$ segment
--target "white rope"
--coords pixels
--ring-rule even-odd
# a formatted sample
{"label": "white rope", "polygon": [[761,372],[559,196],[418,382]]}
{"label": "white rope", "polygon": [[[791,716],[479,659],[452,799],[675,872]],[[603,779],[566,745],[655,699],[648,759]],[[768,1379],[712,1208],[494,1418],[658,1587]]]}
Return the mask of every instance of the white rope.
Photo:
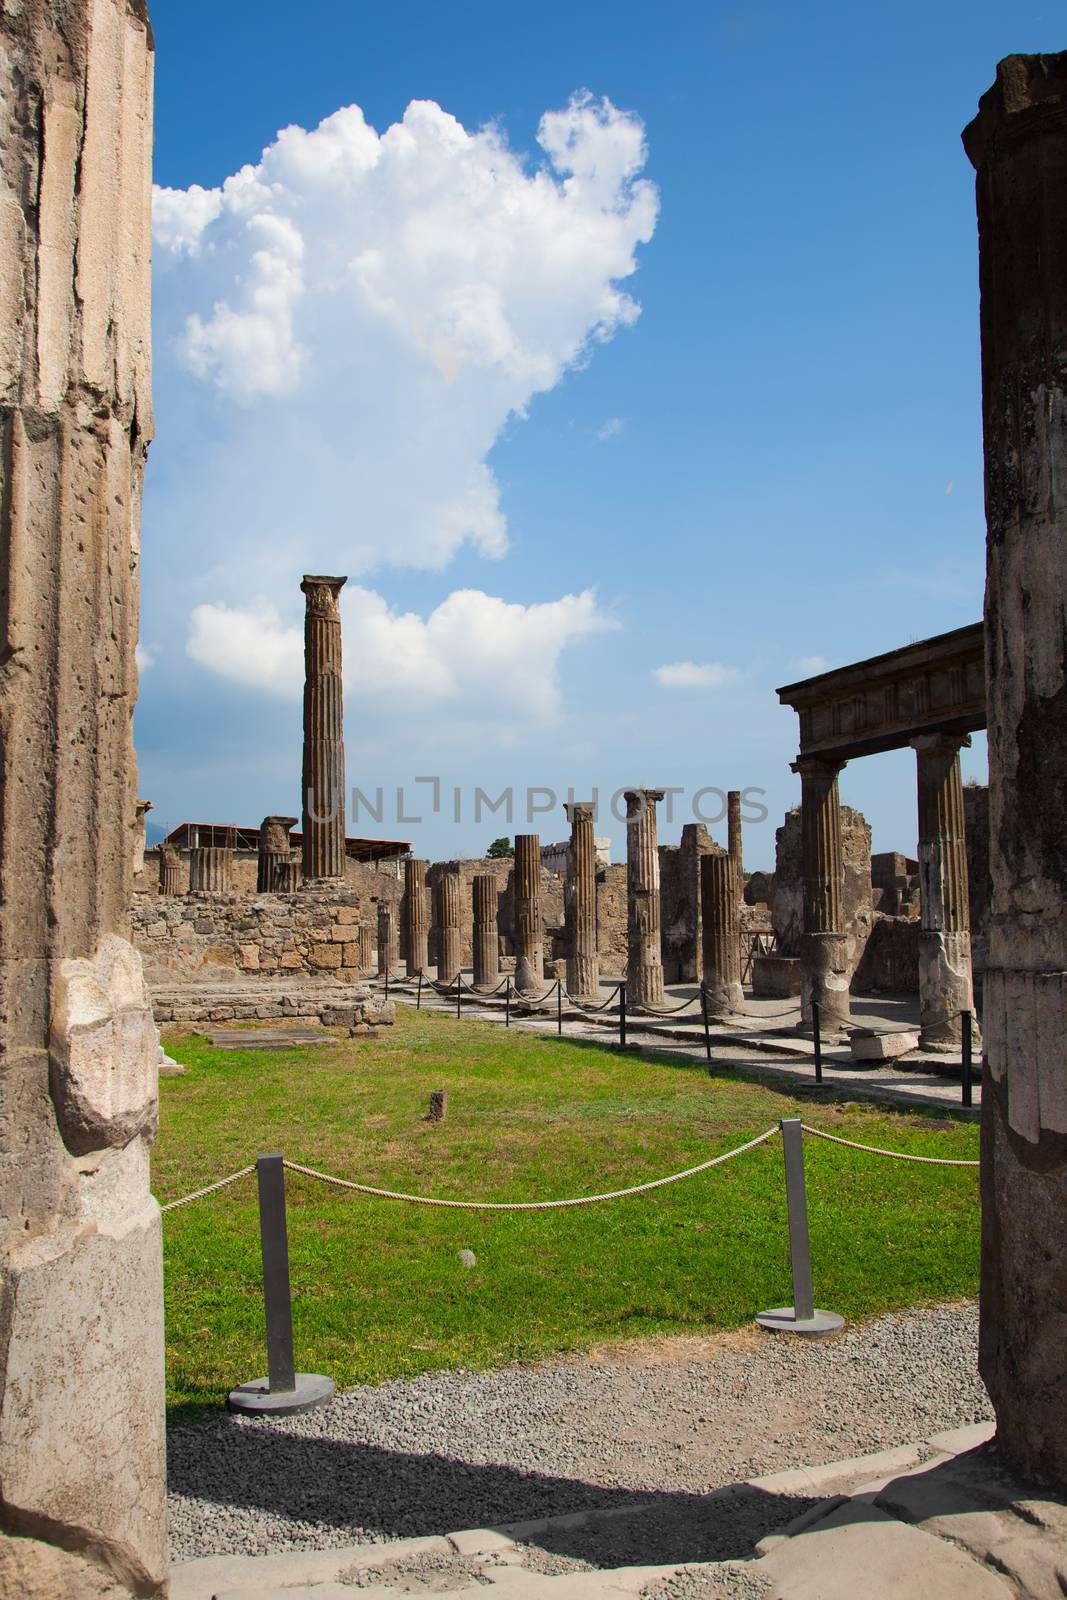
{"label": "white rope", "polygon": [[288,1169],[333,1185],[377,1197],[439,1207],[502,1211],[541,1210],[580,1206],[630,1196],[690,1177],[723,1163],[757,1146],[780,1132],[777,1125],[739,1147],[686,1170],[617,1191],[595,1195],[549,1201],[499,1202],[443,1199],[390,1191],[327,1175],[312,1168],[286,1159],[284,1165]]}
{"label": "white rope", "polygon": [[802,1123],[802,1127],[805,1132],[832,1142],[862,1151],[892,1158],[917,1162],[963,1167],[978,1167],[981,1163],[977,1160],[967,1160],[927,1157],[873,1147],[838,1137]]}
{"label": "white rope", "polygon": [[192,1202],[233,1183],[255,1171],[255,1165],[248,1165],[239,1171],[200,1190],[161,1206],[160,1211],[164,1213]]}

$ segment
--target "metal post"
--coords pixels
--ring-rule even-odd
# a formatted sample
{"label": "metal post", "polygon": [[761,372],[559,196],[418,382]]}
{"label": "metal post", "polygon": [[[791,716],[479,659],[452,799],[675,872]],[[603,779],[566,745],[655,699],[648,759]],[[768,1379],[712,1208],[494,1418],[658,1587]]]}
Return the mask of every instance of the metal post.
{"label": "metal post", "polygon": [[701,1009],[704,1034],[706,1058],[710,1064],[711,1058],[711,1043],[706,991],[701,987]]}
{"label": "metal post", "polygon": [[791,1331],[807,1337],[819,1337],[839,1331],[844,1326],[844,1319],[835,1313],[814,1309],[807,1210],[802,1128],[799,1117],[780,1121],[783,1143],[791,1265],[794,1301],[792,1306],[765,1311],[757,1314],[756,1322],[771,1331]]}
{"label": "metal post", "polygon": [[334,1393],[334,1381],[321,1375],[299,1374],[295,1371],[286,1217],[284,1165],[282,1154],[270,1154],[257,1158],[257,1170],[267,1350],[268,1377],[239,1386],[227,1396],[230,1410],[279,1413],[301,1412],[328,1401]]}
{"label": "metal post", "polygon": [[557,1035],[562,1037],[562,994],[561,981],[557,978],[556,990],[557,1000]]}
{"label": "metal post", "polygon": [[624,981],[619,987],[620,1008],[619,1029],[619,1047],[622,1049],[626,1048],[627,1041],[626,1034],[626,985]]}
{"label": "metal post", "polygon": [[813,1033],[815,1074],[815,1082],[821,1084],[823,1080],[822,1071],[822,1059],[819,1002],[813,998],[812,1003]]}
{"label": "metal post", "polygon": [[506,981],[505,998],[506,1002],[505,1023],[506,1027],[510,1027],[511,997],[511,980],[509,975]]}
{"label": "metal post", "polygon": [[385,972],[385,997],[388,1001],[389,995],[389,978],[390,976],[388,963],[387,962]]}
{"label": "metal post", "polygon": [[962,1103],[966,1108],[973,1105],[972,1019],[972,1011],[964,1010],[961,1015],[962,1025]]}
{"label": "metal post", "polygon": [[456,981],[457,994],[456,997],[456,1017],[458,1021],[461,1016],[462,978],[461,970],[457,970]]}
{"label": "metal post", "polygon": [[423,978],[422,970],[420,969],[418,973],[417,998],[417,1011],[421,1009],[421,998]]}

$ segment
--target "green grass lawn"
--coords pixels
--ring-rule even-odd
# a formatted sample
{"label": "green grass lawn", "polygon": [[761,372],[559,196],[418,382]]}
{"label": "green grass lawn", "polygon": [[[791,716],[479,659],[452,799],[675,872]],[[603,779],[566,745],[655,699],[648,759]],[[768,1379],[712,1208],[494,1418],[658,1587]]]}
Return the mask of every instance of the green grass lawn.
{"label": "green grass lawn", "polygon": [[[619,1055],[604,1047],[514,1032],[400,1006],[397,1025],[374,1042],[338,1040],[335,1046],[273,1052],[215,1050],[198,1036],[168,1036],[166,1048],[190,1070],[161,1084],[161,1127],[153,1158],[154,1192],[166,1203],[273,1151],[334,1174],[386,1187],[444,1197],[501,1200],[565,1197],[619,1188],[699,1163],[791,1115],[846,1137],[918,1154],[977,1158],[978,1127],[943,1114],[884,1110],[664,1057]],[[781,1143],[777,1138],[725,1166],[643,1196],[558,1212],[498,1214],[421,1207],[347,1194],[290,1172],[286,1178],[297,1366],[349,1385],[449,1366],[488,1366],[625,1337],[747,1324],[757,1310],[791,1301]],[[807,1139],[807,1183],[817,1303],[853,1319],[896,1307],[974,1296],[977,1292],[979,1225],[976,1169],[939,1168],[882,1159]],[[258,1227],[254,1176],[164,1217],[169,1400],[174,1408],[218,1403],[229,1388],[265,1371]],[[441,1126],[424,1121],[431,1089],[449,1090],[449,1116]],[[478,1262],[466,1269],[456,1255],[466,1247]]]}

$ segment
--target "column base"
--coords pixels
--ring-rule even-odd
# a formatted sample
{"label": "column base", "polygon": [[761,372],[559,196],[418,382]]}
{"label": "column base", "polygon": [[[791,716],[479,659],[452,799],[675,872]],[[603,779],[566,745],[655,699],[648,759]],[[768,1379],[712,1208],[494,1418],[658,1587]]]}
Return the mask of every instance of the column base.
{"label": "column base", "polygon": [[821,1034],[840,1033],[850,1018],[848,940],[845,934],[837,932],[802,934],[800,941],[801,1019],[796,1031],[810,1034],[813,1029],[812,1002],[818,1002]]}
{"label": "column base", "polygon": [[744,1012],[744,996],[740,983],[709,984],[705,981],[701,986],[704,997],[704,1006],[709,1017]]}
{"label": "column base", "polygon": [[544,980],[543,973],[538,973],[535,964],[525,955],[521,955],[518,960],[515,971],[514,986],[516,992],[522,995],[538,995],[544,987]]}
{"label": "column base", "polygon": [[920,1049],[957,1054],[962,1046],[963,1022],[959,1013],[964,1010],[972,1011],[972,1047],[976,1061],[982,1048],[974,1011],[970,933],[924,930],[919,934]]}

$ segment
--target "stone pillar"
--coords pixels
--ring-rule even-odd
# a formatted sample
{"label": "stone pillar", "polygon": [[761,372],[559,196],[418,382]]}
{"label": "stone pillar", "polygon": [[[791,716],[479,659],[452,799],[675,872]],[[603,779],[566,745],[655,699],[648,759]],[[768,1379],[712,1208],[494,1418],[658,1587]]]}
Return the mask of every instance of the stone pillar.
{"label": "stone pillar", "polygon": [[406,941],[406,972],[408,977],[414,977],[425,971],[428,965],[428,951],[425,886],[426,861],[409,859],[404,862],[405,874],[405,885],[403,911]]}
{"label": "stone pillar", "polygon": [[488,988],[495,987],[499,980],[499,941],[497,921],[498,890],[494,874],[479,874],[473,878],[473,980],[475,987]]}
{"label": "stone pillar", "polygon": [[133,873],[135,877],[143,873],[146,842],[146,822],[147,812],[155,807],[153,802],[144,800],[136,800],[135,805],[135,817],[133,851]]}
{"label": "stone pillar", "polygon": [[805,756],[792,765],[801,776],[801,816],[803,892],[803,930],[800,941],[801,1029],[811,1030],[813,999],[819,1003],[821,1030],[830,1032],[849,1019],[849,959],[842,905],[843,867],[838,776],[844,763]]}
{"label": "stone pillar", "polygon": [[[915,738],[911,743],[917,754],[920,895],[919,980],[921,1043],[926,1050],[959,1051],[962,1037],[961,1011],[974,1009],[971,959],[965,828],[959,751],[967,736],[936,733]],[[980,1041],[974,1037],[976,1055]]]}
{"label": "stone pillar", "polygon": [[161,895],[176,896],[182,893],[181,877],[182,873],[181,851],[175,846],[163,843],[159,848],[159,891]]}
{"label": "stone pillar", "polygon": [[399,944],[397,920],[392,905],[380,903],[378,909],[378,925],[377,929],[378,947],[378,971],[381,976],[392,973],[399,967]]}
{"label": "stone pillar", "polygon": [[571,837],[564,891],[566,934],[566,986],[569,993],[580,999],[593,999],[599,995],[599,964],[597,918],[596,851],[594,828],[594,806],[590,803],[576,803],[565,807],[571,826]]}
{"label": "stone pillar", "polygon": [[1063,647],[1067,599],[1067,54],[1007,57],[963,139],[977,171],[987,543],[985,651],[987,685],[992,906],[984,996],[985,1074],[982,1111],[982,1249],[979,1365],[996,1412],[998,1453],[1014,1470],[1067,1491],[1067,1288],[1067,1054],[1067,664]]}
{"label": "stone pillar", "polygon": [[708,1012],[713,1015],[743,1011],[743,993],[741,983],[739,900],[738,889],[739,881],[734,858],[729,854],[708,854],[700,858],[702,947],[703,953],[703,989]]}
{"label": "stone pillar", "polygon": [[305,595],[305,673],[303,726],[302,811],[302,862],[304,882],[345,879],[345,826],[342,649],[339,596],[347,578],[305,575],[300,586]]}
{"label": "stone pillar", "polygon": [[743,882],[741,798],[741,791],[728,791],[727,796],[728,820],[728,855],[734,866],[738,881],[739,889]]}
{"label": "stone pillar", "polygon": [[198,846],[190,850],[189,867],[189,892],[220,893],[229,891],[231,884],[232,851],[225,847]]}
{"label": "stone pillar", "polygon": [[4,664],[0,801],[0,1022],[4,1110],[0,1125],[0,1590],[13,1596],[161,1596],[166,1586],[161,1216],[149,1188],[149,1151],[156,1127],[158,1042],[138,954],[129,941],[136,779],[133,748],[142,474],[153,423],[150,381],[150,173],[152,50],[144,6],[124,0],[39,0],[0,7],[0,656]]}
{"label": "stone pillar", "polygon": [[259,833],[258,852],[257,893],[286,892],[290,877],[289,869],[291,858],[289,831],[297,822],[297,817],[277,816],[267,816],[262,821]]}
{"label": "stone pillar", "polygon": [[462,901],[462,881],[459,871],[447,870],[439,875],[436,888],[437,960],[437,981],[452,983],[461,969],[460,921]]}
{"label": "stone pillar", "polygon": [[660,878],[657,838],[656,805],[663,796],[663,791],[640,789],[626,792],[627,818],[627,893],[628,915],[627,1004],[634,1007],[663,1005],[665,997],[661,947]]}
{"label": "stone pillar", "polygon": [[514,866],[514,907],[516,962],[515,987],[521,993],[537,993],[544,985],[543,946],[543,920],[540,895],[541,883],[540,839],[538,835],[516,835]]}
{"label": "stone pillar", "polygon": [[360,969],[362,973],[368,973],[374,971],[376,958],[376,933],[374,927],[369,923],[361,923],[359,930],[359,939],[358,944]]}

